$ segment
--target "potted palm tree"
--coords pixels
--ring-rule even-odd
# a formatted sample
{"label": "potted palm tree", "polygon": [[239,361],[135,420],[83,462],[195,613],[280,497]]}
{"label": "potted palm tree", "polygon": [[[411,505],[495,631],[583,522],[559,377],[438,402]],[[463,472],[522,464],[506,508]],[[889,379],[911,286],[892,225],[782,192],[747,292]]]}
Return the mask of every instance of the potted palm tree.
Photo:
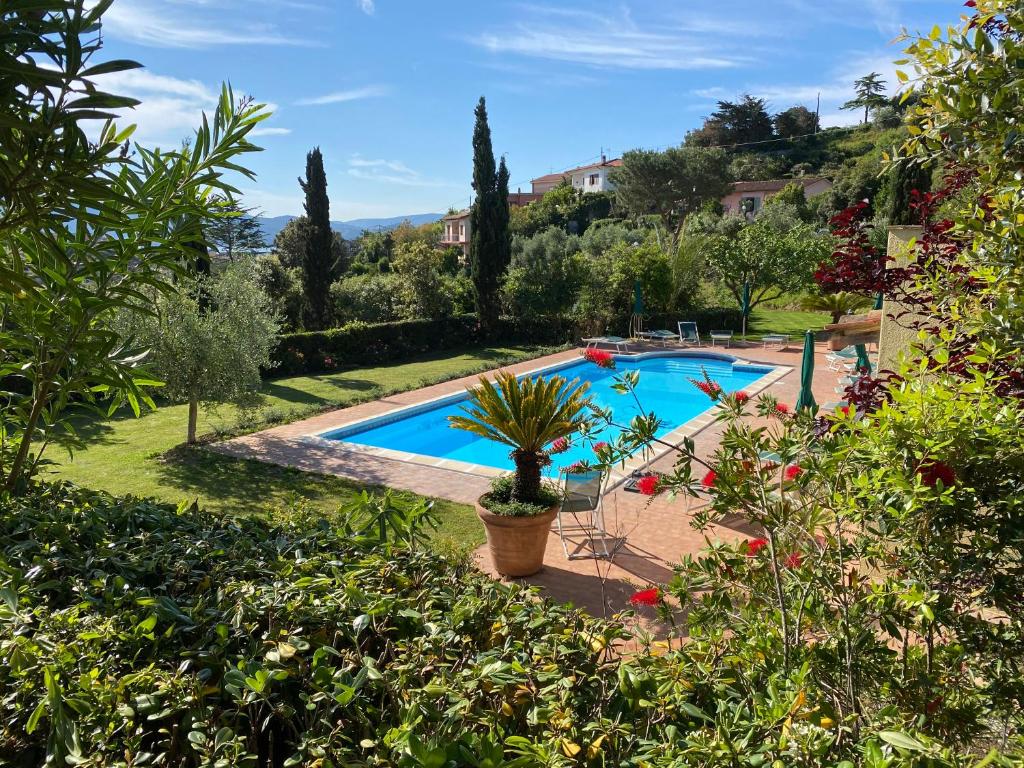
{"label": "potted palm tree", "polygon": [[550,524],[557,513],[560,500],[558,490],[543,482],[543,469],[549,462],[549,445],[578,431],[584,423],[590,400],[586,395],[589,386],[557,376],[518,379],[509,373],[500,373],[494,385],[482,376],[478,387],[470,388],[464,414],[448,417],[452,426],[509,446],[515,467],[514,475],[498,478],[476,504],[477,512],[484,525],[489,548],[496,571],[506,576],[516,577],[529,575],[541,569]]}

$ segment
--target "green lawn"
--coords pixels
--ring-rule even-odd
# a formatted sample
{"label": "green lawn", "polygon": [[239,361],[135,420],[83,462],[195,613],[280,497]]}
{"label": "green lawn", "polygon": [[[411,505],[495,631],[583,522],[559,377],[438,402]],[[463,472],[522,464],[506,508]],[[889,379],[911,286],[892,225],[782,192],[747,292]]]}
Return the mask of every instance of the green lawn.
{"label": "green lawn", "polygon": [[[81,420],[76,426],[80,443],[70,458],[62,446],[49,447],[46,458],[53,462],[45,473],[112,493],[151,496],[175,503],[196,500],[204,507],[221,513],[244,514],[267,511],[301,498],[323,509],[334,509],[351,499],[363,487],[338,477],[316,475],[254,461],[246,461],[223,456],[201,448],[184,449],[187,406],[170,405],[136,419],[128,415],[106,420]],[[212,414],[200,413],[200,434],[258,428],[265,421],[291,421],[327,408],[350,405],[544,354],[549,350],[533,347],[489,347],[442,353],[404,363],[268,381],[264,384],[265,404],[254,414],[242,414],[234,407],[225,407]],[[439,499],[436,508],[443,521],[439,536],[468,545],[482,542],[482,531],[470,507]]]}
{"label": "green lawn", "polygon": [[766,334],[775,333],[788,334],[794,337],[803,335],[807,329],[820,330],[832,320],[827,313],[808,312],[796,310],[786,310],[760,309],[754,308],[748,322],[748,337],[759,338]]}

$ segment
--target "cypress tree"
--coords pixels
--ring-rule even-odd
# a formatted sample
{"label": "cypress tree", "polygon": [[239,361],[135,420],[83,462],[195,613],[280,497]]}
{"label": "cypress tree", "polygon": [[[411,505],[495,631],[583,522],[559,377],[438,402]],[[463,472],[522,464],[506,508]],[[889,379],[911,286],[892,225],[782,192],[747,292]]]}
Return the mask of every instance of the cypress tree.
{"label": "cypress tree", "polygon": [[307,154],[305,179],[298,179],[305,196],[304,206],[307,222],[302,263],[302,279],[304,296],[306,301],[305,325],[308,330],[320,330],[329,327],[331,316],[329,304],[329,289],[333,272],[332,237],[326,179],[321,152],[318,147]]}
{"label": "cypress tree", "polygon": [[509,226],[508,193],[508,171],[503,158],[500,168],[496,169],[486,109],[485,99],[481,97],[475,111],[476,120],[473,135],[473,187],[476,195],[470,218],[470,268],[474,289],[475,303],[481,328],[486,332],[493,330],[497,324],[500,310],[499,297],[500,282],[511,258],[511,238]]}
{"label": "cypress tree", "polygon": [[929,192],[931,185],[931,170],[920,164],[903,162],[890,169],[887,181],[887,205],[884,213],[890,225],[907,225],[920,223],[918,214],[912,207],[913,197],[912,192],[916,190],[920,195]]}

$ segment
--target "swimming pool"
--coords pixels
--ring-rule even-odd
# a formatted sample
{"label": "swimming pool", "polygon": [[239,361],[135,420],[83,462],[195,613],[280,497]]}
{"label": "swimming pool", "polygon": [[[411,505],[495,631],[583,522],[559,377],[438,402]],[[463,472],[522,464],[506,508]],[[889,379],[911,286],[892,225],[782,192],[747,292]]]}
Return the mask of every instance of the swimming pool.
{"label": "swimming pool", "polygon": [[[524,374],[530,376],[556,374],[590,383],[590,394],[597,405],[612,409],[617,423],[627,423],[640,412],[632,398],[612,392],[613,376],[627,369],[641,372],[637,394],[645,410],[656,414],[663,422],[657,437],[666,437],[711,408],[710,400],[691,383],[690,378],[701,378],[703,369],[727,392],[766,386],[771,375],[778,370],[771,366],[746,363],[725,355],[682,353],[633,356],[615,356],[617,370],[603,369],[582,360],[569,362]],[[460,392],[429,402],[321,433],[315,437],[357,448],[366,447],[378,455],[396,451],[395,458],[406,458],[398,453],[439,459],[452,468],[475,465],[501,470],[513,470],[508,447],[449,426],[448,417],[461,412],[467,394]],[[591,446],[578,439],[567,452],[555,456],[547,474],[555,476],[560,468],[594,456]],[[611,441],[619,433],[615,427],[606,427],[593,439]]]}

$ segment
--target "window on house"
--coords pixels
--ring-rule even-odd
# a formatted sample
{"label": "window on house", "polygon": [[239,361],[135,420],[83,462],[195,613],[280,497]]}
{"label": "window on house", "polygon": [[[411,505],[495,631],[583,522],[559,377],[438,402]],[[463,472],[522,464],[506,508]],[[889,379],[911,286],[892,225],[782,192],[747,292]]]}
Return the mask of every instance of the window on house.
{"label": "window on house", "polygon": [[465,225],[460,223],[459,228],[459,234],[462,238],[465,234]]}
{"label": "window on house", "polygon": [[600,177],[597,173],[589,175],[589,183],[592,187],[598,185]]}

